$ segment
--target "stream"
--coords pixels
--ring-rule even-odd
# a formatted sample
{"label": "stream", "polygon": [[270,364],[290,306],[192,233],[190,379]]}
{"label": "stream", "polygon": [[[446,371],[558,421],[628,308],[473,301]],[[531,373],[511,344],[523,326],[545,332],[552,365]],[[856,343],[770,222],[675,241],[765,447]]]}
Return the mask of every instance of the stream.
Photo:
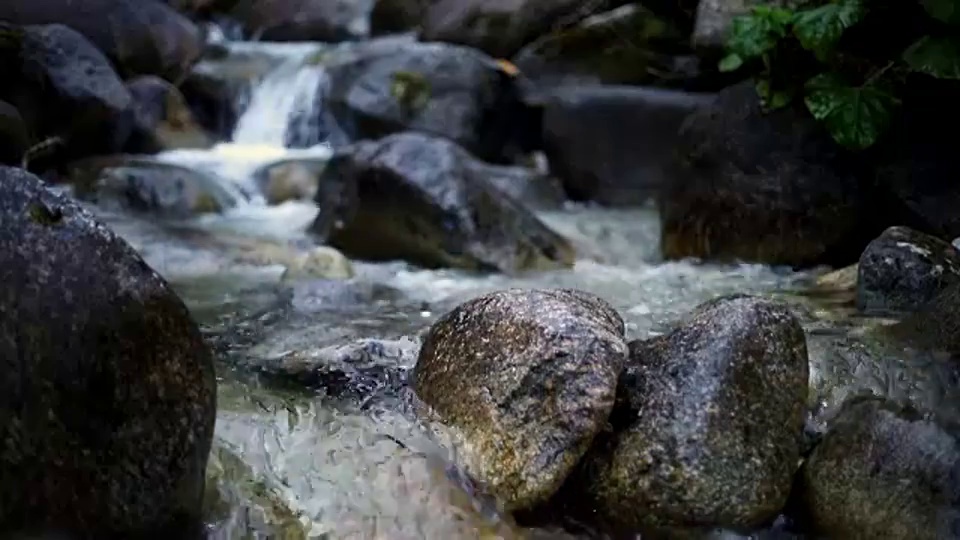
{"label": "stream", "polygon": [[[177,150],[158,155],[158,159],[216,172],[234,193],[253,194],[226,213],[170,224],[96,207],[92,210],[142,253],[147,262],[171,282],[194,313],[218,352],[219,408],[211,470],[210,537],[218,539],[265,538],[509,538],[522,532],[502,518],[491,503],[472,493],[468,481],[449,464],[457,462],[444,430],[415,422],[401,378],[415,363],[418,333],[456,304],[485,292],[510,287],[571,287],[595,293],[610,302],[625,318],[629,339],[652,336],[703,301],[728,293],[752,293],[792,298],[810,314],[820,309],[794,294],[809,285],[812,274],[754,265],[708,265],[691,262],[661,262],[658,252],[658,223],[655,208],[612,210],[573,206],[539,215],[551,228],[592,249],[570,270],[513,276],[475,274],[451,270],[425,270],[402,263],[353,263],[356,276],[349,280],[281,280],[283,265],[237,264],[222,248],[197,242],[197,235],[240,237],[296,245],[309,242],[304,231],[318,210],[310,203],[292,202],[268,207],[249,176],[261,164],[288,157],[326,158],[333,152],[323,143],[307,148],[284,148],[293,116],[311,112],[316,86],[323,83],[322,46],[314,44],[226,43],[230,55],[259,55],[272,69],[252,82],[231,140],[207,150]],[[314,361],[373,338],[378,350],[346,386],[362,383],[362,390],[333,391],[249,367]],[[298,140],[317,138],[317,133],[300,133]]]}

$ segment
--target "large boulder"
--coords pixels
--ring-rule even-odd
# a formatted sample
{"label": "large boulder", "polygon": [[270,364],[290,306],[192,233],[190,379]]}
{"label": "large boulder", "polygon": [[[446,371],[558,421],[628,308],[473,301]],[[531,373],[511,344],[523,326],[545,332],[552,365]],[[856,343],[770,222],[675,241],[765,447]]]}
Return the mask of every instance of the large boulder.
{"label": "large boulder", "polygon": [[824,538],[903,540],[956,539],[960,533],[960,446],[950,430],[917,412],[874,397],[857,397],[846,404],[832,421],[828,432],[806,461],[801,477],[799,494],[811,526]]}
{"label": "large boulder", "polygon": [[538,110],[522,104],[517,81],[492,59],[470,48],[436,43],[397,43],[387,48],[373,41],[358,54],[328,66],[329,85],[325,91],[324,102],[341,133],[332,140],[333,144],[378,138],[401,131],[419,131],[449,138],[483,159],[495,162],[506,160],[519,150],[535,147],[539,120]]}
{"label": "large boulder", "polygon": [[569,242],[548,228],[525,206],[496,186],[502,180],[517,181],[520,173],[513,168],[494,166],[478,161],[467,152],[448,140],[415,133],[401,133],[376,141],[360,142],[338,151],[327,166],[320,180],[316,199],[320,212],[311,229],[320,239],[351,257],[372,260],[405,260],[428,267],[451,267],[509,272],[570,267],[575,255]]}
{"label": "large boulder", "polygon": [[923,309],[952,284],[960,283],[960,252],[950,243],[905,227],[891,227],[868,245],[860,258],[857,285],[856,303],[860,310],[867,313],[884,315],[908,313]]}
{"label": "large boulder", "polygon": [[64,24],[85,36],[111,59],[125,77],[140,74],[158,75],[172,81],[179,81],[201,55],[203,48],[203,35],[196,25],[164,3],[155,0],[25,0],[4,0],[0,5],[0,20],[20,25]]}
{"label": "large boulder", "polygon": [[755,297],[735,296],[718,298],[699,307],[687,320],[667,335],[631,343],[629,360],[620,378],[616,408],[611,417],[613,435],[599,441],[585,462],[586,487],[596,500],[602,518],[612,529],[656,534],[671,529],[726,527],[750,530],[774,518],[785,505],[799,460],[807,394],[808,365],[804,332],[797,319],[783,306]]}
{"label": "large boulder", "polygon": [[680,125],[695,108],[707,102],[707,97],[674,91],[646,88],[611,86],[576,86],[553,91],[544,99],[543,145],[552,173],[560,178],[570,198],[620,206],[638,205],[655,196],[668,177],[673,149],[677,142]]}
{"label": "large boulder", "polygon": [[605,424],[614,404],[618,375],[625,359],[624,323],[614,309],[598,297],[575,290],[527,290],[513,289],[485,295],[464,303],[437,321],[426,334],[414,372],[413,383],[417,396],[439,415],[439,419],[462,433],[469,471],[510,509],[529,508],[554,494]]}
{"label": "large boulder", "polygon": [[79,33],[63,25],[28,26],[19,27],[0,22],[0,32],[5,36],[0,42],[0,69],[4,74],[4,83],[0,88],[0,97],[16,107],[38,140],[57,136],[76,153],[108,152],[117,149],[127,140],[132,126],[133,112],[131,95],[101,52]]}
{"label": "large boulder", "polygon": [[765,114],[752,83],[746,82],[722,91],[713,103],[694,112],[682,125],[671,182],[666,183],[660,197],[661,249],[667,259],[690,257],[723,261],[736,260],[798,266],[825,264],[842,266],[856,261],[865,245],[885,228],[887,217],[872,200],[871,186],[858,173],[848,154],[838,147],[815,121],[799,109],[786,108]]}
{"label": "large boulder", "polygon": [[372,6],[373,0],[253,0],[239,2],[227,13],[230,17],[240,22],[247,34],[266,41],[339,41],[363,38],[369,35],[369,24],[367,17]]}
{"label": "large boulder", "polygon": [[4,359],[0,387],[0,494],[0,535],[64,533],[76,538],[198,538],[202,532],[200,513],[206,462],[212,439],[216,409],[216,386],[212,355],[185,306],[164,281],[127,244],[73,202],[47,190],[39,179],[18,169],[0,167],[0,358]]}
{"label": "large boulder", "polygon": [[438,0],[428,7],[421,31],[424,40],[449,42],[474,47],[499,58],[509,58],[528,43],[559,26],[568,25],[604,9],[625,3],[618,0],[601,0],[597,2],[584,2],[580,0]]}

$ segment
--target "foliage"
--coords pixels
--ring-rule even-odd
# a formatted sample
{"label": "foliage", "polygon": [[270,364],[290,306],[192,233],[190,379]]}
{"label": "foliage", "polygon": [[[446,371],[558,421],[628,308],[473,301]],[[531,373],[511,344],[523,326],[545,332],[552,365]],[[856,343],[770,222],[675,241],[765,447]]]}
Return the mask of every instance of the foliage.
{"label": "foliage", "polygon": [[727,45],[727,54],[718,64],[721,71],[747,71],[755,75],[756,87],[765,108],[773,110],[801,100],[814,118],[821,122],[837,142],[851,149],[860,150],[873,145],[889,127],[901,100],[899,96],[912,76],[921,75],[938,79],[960,80],[960,0],[828,0],[791,9],[769,5],[757,6],[749,13],[735,19]]}

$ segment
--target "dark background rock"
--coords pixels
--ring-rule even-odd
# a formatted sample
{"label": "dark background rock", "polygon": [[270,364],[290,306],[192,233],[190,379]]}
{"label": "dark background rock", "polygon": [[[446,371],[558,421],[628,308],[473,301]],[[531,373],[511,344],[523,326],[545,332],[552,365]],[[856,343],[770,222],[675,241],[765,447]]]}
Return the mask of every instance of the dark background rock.
{"label": "dark background rock", "polygon": [[30,145],[30,137],[29,130],[18,110],[12,105],[0,99],[0,164],[7,164],[14,165],[19,164],[24,154]]}
{"label": "dark background rock", "polygon": [[903,227],[891,227],[868,245],[861,257],[858,271],[856,303],[858,308],[865,313],[880,315],[903,314],[923,309],[951,284],[960,283],[960,252],[949,243],[934,237]]}
{"label": "dark background rock", "polygon": [[186,100],[177,88],[160,77],[152,76],[141,76],[128,81],[126,85],[133,99],[134,127],[130,138],[123,149],[130,153],[156,153],[160,151],[181,148],[208,148],[212,142],[196,119]]}
{"label": "dark background rock", "polygon": [[876,199],[871,180],[848,154],[840,149],[805,111],[786,108],[764,115],[752,83],[744,82],[721,92],[714,103],[692,114],[682,126],[671,180],[660,195],[661,249],[667,259],[694,257],[717,261],[745,261],[804,267],[822,264],[842,266],[856,261],[865,246],[889,225],[890,217]]}
{"label": "dark background rock", "polygon": [[417,29],[420,25],[432,0],[375,0],[370,16],[371,34],[375,36],[397,33]]}
{"label": "dark background rock", "polygon": [[799,489],[811,523],[818,533],[830,538],[909,540],[936,540],[957,538],[960,530],[960,453],[956,438],[941,426],[914,411],[906,410],[877,398],[868,397],[851,400],[833,421],[827,434],[814,450],[804,465]]}
{"label": "dark background rock", "polygon": [[496,187],[490,176],[499,174],[500,169],[480,166],[469,153],[448,140],[417,133],[400,133],[380,140],[357,143],[336,153],[322,175],[316,199],[320,212],[311,230],[321,241],[339,249],[348,256],[368,260],[404,260],[428,267],[451,267],[487,271],[516,272],[567,267],[573,264],[574,252],[568,241],[551,230],[526,208]]}
{"label": "dark background rock", "polygon": [[726,527],[749,530],[774,519],[786,503],[800,455],[800,441],[806,407],[808,370],[804,330],[786,307],[764,299],[739,295],[719,298],[703,304],[671,333],[645,341],[630,342],[630,356],[618,383],[617,404],[610,418],[614,433],[608,438],[601,438],[585,459],[585,488],[596,500],[598,513],[612,530],[655,535],[673,529]]}
{"label": "dark background rock", "polygon": [[711,97],[649,88],[599,85],[595,86],[562,88],[544,96],[543,145],[552,173],[561,179],[568,194],[573,200],[590,201],[613,206],[639,205],[656,196],[668,177],[680,125],[697,106],[709,103]]}
{"label": "dark background rock", "polygon": [[0,168],[0,359],[0,440],[0,533],[5,537],[17,533],[67,532],[85,538],[139,537],[196,538],[201,532],[200,513],[206,461],[213,435],[216,393],[212,356],[186,308],[163,280],[129,246],[71,201],[46,191],[38,179],[18,169]]}
{"label": "dark background rock", "polygon": [[539,127],[538,111],[524,104],[516,81],[502,70],[491,58],[468,48],[436,43],[408,43],[385,48],[373,43],[368,50],[350,59],[328,67],[330,84],[323,101],[345,140],[333,140],[334,145],[366,139],[374,139],[405,130],[419,131],[449,138],[483,159],[493,162],[503,162],[525,149],[535,148]]}
{"label": "dark background rock", "polygon": [[596,296],[574,290],[526,290],[514,289],[488,294],[462,304],[436,322],[425,336],[412,381],[416,394],[447,423],[461,430],[466,438],[468,469],[511,509],[530,507],[553,495],[606,422],[614,402],[617,378],[626,354],[623,321],[613,308]]}
{"label": "dark background rock", "polygon": [[268,41],[326,41],[331,42],[365,38],[369,33],[365,19],[371,7],[373,0],[237,0],[225,14],[241,23],[246,35]]}
{"label": "dark background rock", "polygon": [[60,137],[70,157],[117,150],[126,142],[133,124],[132,97],[103,54],[80,34],[64,25],[50,25],[18,27],[0,22],[0,32],[6,34],[0,44],[0,70],[4,75],[4,83],[0,90],[0,97],[16,107],[37,141],[50,137]]}
{"label": "dark background rock", "polygon": [[0,20],[21,25],[63,24],[82,34],[110,58],[124,77],[140,74],[158,75],[172,81],[180,80],[202,53],[203,37],[196,25],[164,3],[154,0],[14,0],[4,0],[0,5]]}

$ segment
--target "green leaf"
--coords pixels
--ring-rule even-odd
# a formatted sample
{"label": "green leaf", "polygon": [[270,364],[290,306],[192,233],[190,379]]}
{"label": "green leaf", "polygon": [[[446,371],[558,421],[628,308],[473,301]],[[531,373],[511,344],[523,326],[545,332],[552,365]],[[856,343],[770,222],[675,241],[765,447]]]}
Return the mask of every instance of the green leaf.
{"label": "green leaf", "polygon": [[960,0],[921,0],[921,4],[930,16],[940,20],[949,24],[960,25]]}
{"label": "green leaf", "polygon": [[905,50],[902,56],[905,63],[914,71],[924,73],[940,79],[960,79],[960,38],[954,37],[943,37],[925,36],[917,41]]}
{"label": "green leaf", "polygon": [[761,104],[765,110],[770,111],[782,108],[792,101],[793,96],[790,92],[785,90],[772,88],[769,81],[765,79],[758,79],[755,84],[755,89],[761,100]]}
{"label": "green leaf", "polygon": [[862,20],[866,13],[862,0],[841,0],[836,2],[827,4],[814,9],[798,11],[792,19],[793,32],[802,46],[806,49],[814,53],[819,60],[825,61],[830,52],[835,48],[845,30]]}
{"label": "green leaf", "polygon": [[744,62],[742,57],[735,53],[730,53],[719,62],[718,67],[719,71],[724,72],[730,72],[735,71],[741,67]]}
{"label": "green leaf", "polygon": [[890,125],[894,110],[900,101],[876,81],[859,87],[850,86],[836,74],[824,73],[811,78],[805,85],[806,95],[805,102],[808,109],[815,118],[823,123],[830,134],[841,145],[857,150],[866,148],[874,144]]}
{"label": "green leaf", "polygon": [[736,17],[733,22],[730,36],[727,42],[727,47],[730,53],[739,55],[743,59],[758,57],[773,49],[779,40],[786,35],[788,25],[792,17],[792,12],[781,8],[775,8],[767,6],[757,6],[751,14]]}

